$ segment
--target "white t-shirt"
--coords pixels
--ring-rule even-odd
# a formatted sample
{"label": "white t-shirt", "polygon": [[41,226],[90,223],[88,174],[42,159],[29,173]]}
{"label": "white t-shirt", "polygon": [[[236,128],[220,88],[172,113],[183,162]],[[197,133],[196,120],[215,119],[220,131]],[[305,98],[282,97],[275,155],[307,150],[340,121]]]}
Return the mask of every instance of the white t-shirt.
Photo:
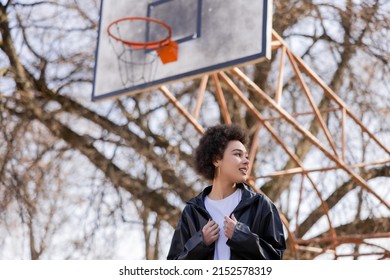
{"label": "white t-shirt", "polygon": [[224,199],[218,200],[213,200],[206,196],[205,201],[205,205],[206,209],[210,214],[213,220],[218,224],[220,231],[220,235],[218,239],[215,244],[214,260],[226,260],[230,259],[230,248],[226,243],[228,239],[224,234],[224,228],[223,230],[224,220],[224,216],[229,216],[238,204],[240,202],[242,194],[240,189],[238,189],[233,193]]}

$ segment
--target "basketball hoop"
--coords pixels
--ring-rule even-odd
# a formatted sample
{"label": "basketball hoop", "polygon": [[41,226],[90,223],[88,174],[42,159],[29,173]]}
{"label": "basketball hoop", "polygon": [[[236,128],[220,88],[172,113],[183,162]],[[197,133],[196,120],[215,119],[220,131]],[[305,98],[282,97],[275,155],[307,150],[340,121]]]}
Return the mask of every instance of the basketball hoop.
{"label": "basketball hoop", "polygon": [[[158,56],[163,64],[177,61],[178,57],[178,45],[176,41],[171,41],[172,31],[171,27],[162,21],[153,18],[141,17],[129,17],[116,20],[110,23],[107,28],[108,37],[115,42],[111,42],[118,59],[122,82],[126,86],[133,85],[142,82],[148,82],[154,79],[154,75],[157,70],[156,58]],[[136,76],[135,73],[142,73]]]}

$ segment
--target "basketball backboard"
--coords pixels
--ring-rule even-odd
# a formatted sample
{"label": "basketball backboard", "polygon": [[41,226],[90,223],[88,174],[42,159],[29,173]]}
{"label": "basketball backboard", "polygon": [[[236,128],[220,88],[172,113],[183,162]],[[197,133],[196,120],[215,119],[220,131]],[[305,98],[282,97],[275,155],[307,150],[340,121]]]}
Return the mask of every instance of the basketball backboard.
{"label": "basketball backboard", "polygon": [[[156,1],[148,0],[102,0],[101,5],[92,99],[97,100],[145,90],[164,84],[205,74],[270,57],[271,47],[271,18],[272,1],[264,0],[160,0]],[[165,63],[149,42],[163,42],[168,36],[177,46],[177,57]],[[149,17],[157,21],[144,20]]]}

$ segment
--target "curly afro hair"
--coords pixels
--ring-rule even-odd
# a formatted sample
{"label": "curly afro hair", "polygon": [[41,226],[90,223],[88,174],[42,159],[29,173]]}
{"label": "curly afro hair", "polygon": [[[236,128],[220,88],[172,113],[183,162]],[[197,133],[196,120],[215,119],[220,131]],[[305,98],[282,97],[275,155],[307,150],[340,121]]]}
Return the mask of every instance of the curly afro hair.
{"label": "curly afro hair", "polygon": [[221,124],[209,128],[201,138],[198,146],[195,151],[195,167],[196,171],[207,179],[211,180],[214,178],[215,168],[213,161],[217,159],[222,159],[225,150],[229,142],[237,140],[241,142],[245,147],[248,142],[248,136],[246,131],[240,126],[236,124]]}

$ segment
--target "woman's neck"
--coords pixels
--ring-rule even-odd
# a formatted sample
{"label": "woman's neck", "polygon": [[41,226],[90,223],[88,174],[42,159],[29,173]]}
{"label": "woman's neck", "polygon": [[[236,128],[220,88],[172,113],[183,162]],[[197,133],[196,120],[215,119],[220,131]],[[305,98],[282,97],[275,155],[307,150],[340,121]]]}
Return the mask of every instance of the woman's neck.
{"label": "woman's neck", "polygon": [[210,199],[217,200],[223,199],[227,197],[236,191],[236,184],[222,181],[223,180],[214,179],[213,182],[213,186],[211,191],[208,196],[209,196]]}

